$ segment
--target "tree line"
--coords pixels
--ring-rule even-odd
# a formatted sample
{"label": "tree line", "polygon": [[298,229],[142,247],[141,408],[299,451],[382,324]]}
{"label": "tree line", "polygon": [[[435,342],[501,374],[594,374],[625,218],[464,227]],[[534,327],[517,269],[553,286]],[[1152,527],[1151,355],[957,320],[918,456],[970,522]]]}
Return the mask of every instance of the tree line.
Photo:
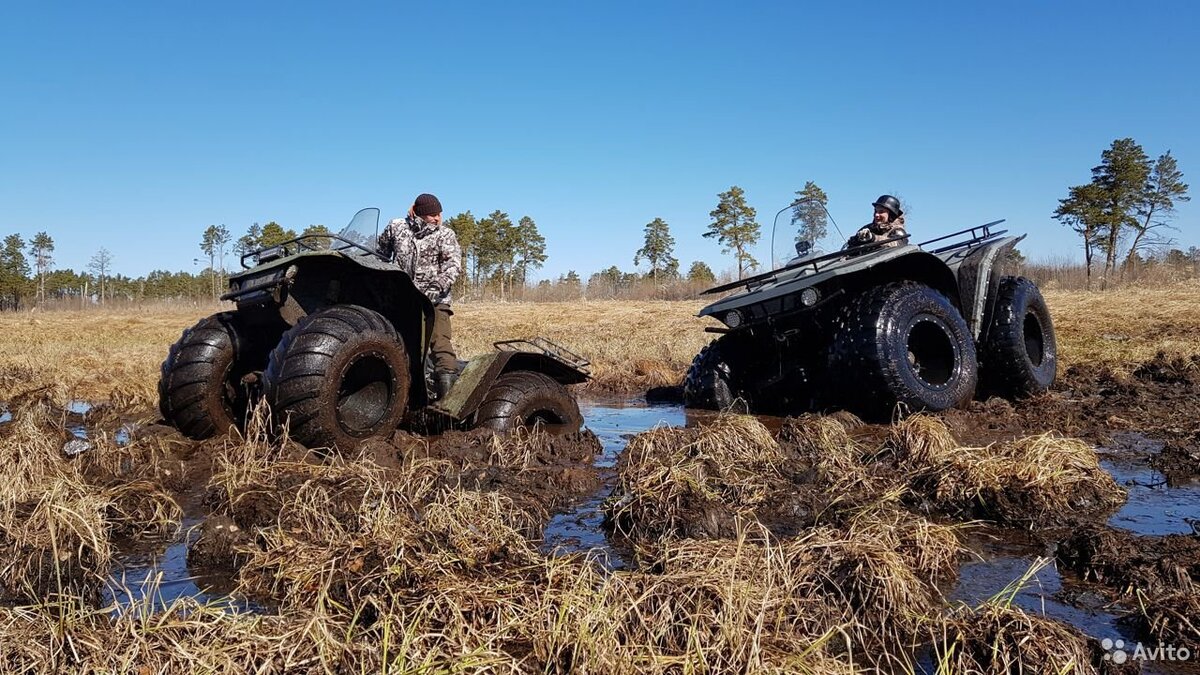
{"label": "tree line", "polygon": [[[1069,188],[1052,216],[1080,236],[1089,289],[1094,267],[1102,261],[1101,288],[1138,265],[1194,264],[1200,255],[1194,246],[1186,253],[1174,247],[1176,205],[1191,200],[1176,159],[1169,150],[1153,161],[1133,138],[1115,139],[1092,170],[1091,182]],[[113,272],[114,254],[103,247],[92,256],[85,271],[54,268],[54,239],[46,231],[38,232],[27,241],[18,233],[6,236],[0,249],[0,310],[9,310],[57,299],[99,304],[116,299],[216,299],[227,285],[226,255],[239,257],[306,235],[310,245],[328,246],[330,230],[323,225],[310,225],[298,233],[273,221],[261,225],[254,223],[236,240],[225,225],[209,225],[202,233],[199,245],[208,265],[198,273],[157,270],[136,279]],[[514,223],[508,213],[496,210],[479,219],[468,210],[444,221],[456,233],[462,250],[462,270],[455,291],[462,297],[483,297],[486,290],[503,299],[524,297],[533,270],[541,269],[547,260],[546,241],[532,217],[522,216]],[[535,285],[542,295],[557,288],[565,297],[615,297],[635,288],[661,289],[682,284],[694,288],[713,283],[719,278],[703,261],[694,261],[684,273],[675,254],[676,241],[666,220],[656,217],[644,226],[642,244],[632,255],[633,271],[625,271],[614,265],[591,274],[585,284],[575,270]],[[702,237],[714,239],[733,260],[738,280],[763,267],[751,252],[761,239],[761,228],[742,188],[735,185],[719,194]],[[796,193],[791,216],[796,241],[819,241],[827,235],[826,193],[812,180]]]}

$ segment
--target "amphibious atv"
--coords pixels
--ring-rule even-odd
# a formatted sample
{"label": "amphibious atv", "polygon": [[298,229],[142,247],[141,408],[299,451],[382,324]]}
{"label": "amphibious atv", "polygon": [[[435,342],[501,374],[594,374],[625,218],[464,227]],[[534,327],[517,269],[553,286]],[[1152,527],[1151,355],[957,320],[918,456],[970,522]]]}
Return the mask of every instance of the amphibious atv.
{"label": "amphibious atv", "polygon": [[249,405],[260,397],[267,401],[276,427],[288,426],[290,437],[312,448],[350,449],[367,438],[386,437],[405,422],[419,417],[427,428],[431,417],[440,420],[439,428],[483,426],[503,432],[522,425],[547,424],[561,430],[577,430],[582,421],[578,406],[565,386],[588,380],[588,361],[542,338],[496,342],[496,351],[467,362],[455,384],[441,401],[436,399],[425,370],[435,308],[401,268],[380,258],[375,249],[379,209],[361,209],[342,233],[304,236],[241,256],[244,271],[231,277],[223,300],[236,302],[236,310],[213,314],[182,333],[162,365],[159,391],[161,415],[189,438],[202,439],[244,426]]}
{"label": "amphibious atv", "polygon": [[[1056,341],[1049,311],[1035,283],[1007,272],[1013,248],[1022,238],[994,229],[1002,219],[914,245],[907,235],[885,241],[843,248],[841,233],[823,249],[798,234],[793,258],[777,265],[773,271],[707,290],[707,295],[738,291],[703,308],[698,316],[713,316],[725,325],[705,329],[722,335],[697,354],[685,378],[684,399],[690,407],[782,414],[842,407],[876,419],[904,411],[948,409],[966,402],[979,392],[1013,398],[1046,392],[1056,377]],[[776,215],[775,228],[794,232],[812,210],[804,199],[787,206]]]}

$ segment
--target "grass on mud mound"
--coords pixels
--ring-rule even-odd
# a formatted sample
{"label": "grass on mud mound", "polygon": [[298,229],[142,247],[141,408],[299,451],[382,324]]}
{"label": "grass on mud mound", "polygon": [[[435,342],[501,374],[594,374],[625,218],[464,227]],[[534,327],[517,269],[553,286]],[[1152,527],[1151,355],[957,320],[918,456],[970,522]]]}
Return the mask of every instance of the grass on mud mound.
{"label": "grass on mud mound", "polygon": [[658,428],[632,438],[619,464],[619,486],[606,506],[607,523],[615,532],[639,541],[671,536],[694,538],[730,537],[745,521],[761,521],[781,533],[804,526],[838,524],[862,507],[906,504],[939,514],[1023,525],[1053,522],[1066,513],[1107,511],[1124,501],[1124,492],[1100,466],[1093,449],[1079,441],[1044,434],[978,448],[961,447],[941,421],[921,414],[895,424],[882,442],[856,432],[861,423],[845,413],[828,417],[809,415],[786,420],[777,438],[753,417],[725,415],[697,428]]}
{"label": "grass on mud mound", "polygon": [[905,473],[911,490],[939,512],[969,516],[1010,524],[1055,522],[1067,514],[1111,509],[1124,502],[1126,494],[1100,465],[1094,449],[1082,441],[1046,434],[1022,438],[981,447],[961,447],[941,420],[923,415],[915,415],[893,425],[885,444],[884,455],[891,454],[898,468]]}
{"label": "grass on mud mound", "polygon": [[111,562],[113,538],[168,534],[177,528],[183,512],[155,475],[153,463],[141,467],[121,480],[101,467],[123,464],[140,451],[137,442],[121,448],[110,442],[98,442],[84,459],[68,457],[62,450],[64,442],[73,437],[63,429],[64,413],[43,396],[31,396],[12,404],[13,420],[0,428],[0,463],[7,468],[0,475],[0,600],[24,602],[59,594],[76,595],[95,601],[104,582]]}
{"label": "grass on mud mound", "polygon": [[1061,566],[1108,587],[1110,596],[1132,610],[1122,619],[1131,625],[1139,636],[1159,644],[1186,647],[1196,654],[1200,645],[1200,538],[1182,534],[1158,536],[1140,535],[1103,525],[1092,525],[1079,528],[1057,547],[1056,557]]}
{"label": "grass on mud mound", "polygon": [[[933,657],[938,673],[967,673],[985,675],[1005,675],[1015,673],[1073,673],[1082,675],[1122,671],[1106,661],[1099,643],[1082,634],[1078,629],[1057,620],[1030,614],[1021,609],[998,602],[987,602],[977,608],[962,607],[949,613],[933,625]],[[1139,672],[1135,666],[1130,672]]]}

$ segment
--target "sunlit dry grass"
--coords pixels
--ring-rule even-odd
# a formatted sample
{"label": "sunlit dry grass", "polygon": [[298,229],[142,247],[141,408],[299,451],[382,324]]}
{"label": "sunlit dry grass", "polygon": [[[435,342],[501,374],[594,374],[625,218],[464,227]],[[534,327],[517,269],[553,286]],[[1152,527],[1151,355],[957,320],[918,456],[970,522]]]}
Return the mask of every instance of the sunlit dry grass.
{"label": "sunlit dry grass", "polygon": [[[692,358],[713,336],[702,331],[717,322],[695,317],[704,301],[581,301],[548,303],[461,303],[455,306],[454,341],[462,358],[485,353],[496,340],[543,335],[592,360],[596,387],[617,392],[634,392],[679,382]],[[184,308],[163,305],[113,312],[103,310],[0,313],[0,401],[33,382],[53,386],[59,399],[70,397],[92,400],[109,399],[115,393],[153,402],[160,363],[183,329],[221,308],[213,306]],[[1160,288],[1130,287],[1108,292],[1052,291],[1045,292],[1058,332],[1062,367],[1089,362],[1123,369],[1151,358],[1159,351],[1190,354],[1200,351],[1200,281],[1190,281]]]}

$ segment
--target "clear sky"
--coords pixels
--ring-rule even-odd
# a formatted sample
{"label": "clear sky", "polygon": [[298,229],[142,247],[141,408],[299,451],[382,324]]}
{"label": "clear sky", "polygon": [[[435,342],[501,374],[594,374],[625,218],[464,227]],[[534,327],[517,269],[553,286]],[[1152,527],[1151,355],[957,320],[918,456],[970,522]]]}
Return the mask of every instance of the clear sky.
{"label": "clear sky", "polygon": [[[337,230],[362,206],[381,206],[386,217],[401,216],[418,192],[435,192],[450,215],[469,209],[479,217],[497,209],[536,220],[548,242],[544,279],[575,269],[583,276],[613,264],[629,271],[646,223],[659,216],[670,224],[683,268],[700,258],[719,270],[734,267],[715,242],[701,237],[720,192],[739,184],[764,225],[763,260],[772,216],[809,179],[823,187],[843,231],[866,222],[880,192],[896,192],[910,205],[909,229],[920,238],[999,218],[1030,236],[1022,248],[1031,258],[1081,257],[1075,238],[1049,216],[1069,186],[1086,182],[1101,153],[1115,138],[1132,137],[1153,157],[1171,149],[1194,192],[1200,190],[1200,5],[1189,2],[868,3],[696,2],[367,3],[259,2],[13,2],[0,4],[0,235],[47,231],[56,239],[56,266],[82,269],[102,245],[114,253],[114,271],[137,277],[155,268],[195,270],[202,230],[224,223],[237,238],[252,223],[273,220],[297,230],[316,222]],[[1177,237],[1184,246],[1200,244],[1199,200],[1179,208]]]}

